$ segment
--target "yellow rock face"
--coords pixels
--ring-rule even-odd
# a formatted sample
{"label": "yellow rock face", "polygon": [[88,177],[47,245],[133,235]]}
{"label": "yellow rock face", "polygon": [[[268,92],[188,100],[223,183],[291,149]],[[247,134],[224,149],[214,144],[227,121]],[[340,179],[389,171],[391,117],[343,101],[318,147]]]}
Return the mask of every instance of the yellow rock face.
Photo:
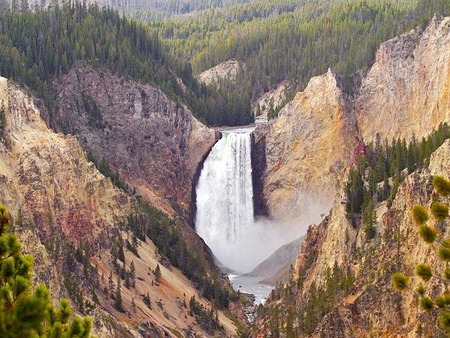
{"label": "yellow rock face", "polygon": [[357,142],[357,130],[349,102],[345,94],[340,90],[334,73],[330,71],[327,74],[313,78],[304,92],[299,92],[292,101],[281,112],[278,118],[270,124],[266,137],[266,149],[267,167],[264,184],[264,194],[267,200],[270,215],[279,220],[293,220],[305,224],[320,220],[320,214],[328,212],[332,205],[337,182],[341,179],[342,172],[351,160],[354,148]]}
{"label": "yellow rock face", "polygon": [[[98,269],[100,286],[96,291],[100,305],[88,313],[94,320],[93,333],[101,337],[116,337],[127,334],[138,337],[137,327],[147,322],[158,336],[164,335],[164,330],[172,332],[171,336],[182,336],[185,329],[191,328],[192,332],[202,336],[206,334],[195,322],[194,318],[188,314],[188,309],[182,305],[184,300],[187,304],[192,296],[208,309],[212,305],[199,295],[192,283],[177,269],[169,264],[163,265],[153,243],[147,238],[146,242],[139,241],[140,258],[125,249],[127,269],[133,260],[136,271],[136,288],[121,287],[124,308],[130,315],[114,310],[113,303],[103,291],[108,284],[108,277],[112,272],[114,284],[118,278],[114,270],[110,250],[112,243],[120,236],[125,240],[131,236],[120,225],[133,210],[131,198],[114,186],[109,178],[105,178],[86,157],[76,137],[53,132],[48,128],[43,120],[33,98],[24,93],[18,86],[11,84],[8,88],[0,87],[0,100],[9,102],[6,111],[6,144],[0,142],[0,204],[6,204],[11,214],[18,222],[20,212],[24,225],[17,225],[15,230],[20,239],[24,253],[31,253],[35,259],[35,282],[47,284],[55,301],[62,297],[68,297],[64,284],[65,271],[60,267],[69,241],[76,245],[89,243],[91,252],[90,263]],[[220,311],[218,316],[228,335],[235,334],[234,324]],[[150,270],[161,264],[162,276],[160,285],[152,285],[154,277]],[[152,310],[145,305],[142,298],[147,292],[152,301]],[[60,246],[59,255],[47,249],[57,242]],[[194,145],[199,142],[198,133],[192,133],[189,142]],[[86,286],[85,299],[91,301],[90,289]],[[194,128],[204,128],[203,132],[210,134],[198,121]],[[136,313],[131,306],[133,300],[136,305]]]}
{"label": "yellow rock face", "polygon": [[410,139],[414,134],[418,139],[427,135],[442,122],[450,120],[450,92],[449,88],[450,68],[450,17],[440,20],[435,17],[427,29],[421,34],[414,30],[382,44],[376,55],[376,61],[368,74],[362,82],[361,93],[355,104],[358,122],[362,138],[367,141],[374,140],[376,133],[380,133],[380,137],[390,139],[399,137]]}

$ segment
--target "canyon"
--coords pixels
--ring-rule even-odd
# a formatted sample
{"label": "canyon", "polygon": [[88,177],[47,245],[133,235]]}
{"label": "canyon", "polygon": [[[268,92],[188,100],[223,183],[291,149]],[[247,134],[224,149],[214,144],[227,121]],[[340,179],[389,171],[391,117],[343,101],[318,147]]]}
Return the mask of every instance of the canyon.
{"label": "canyon", "polygon": [[[134,264],[137,278],[135,287],[120,286],[126,312],[116,311],[107,292],[109,275],[116,276],[111,248],[119,237],[126,243],[134,237],[125,224],[129,217],[140,212],[140,201],[144,200],[167,214],[180,230],[190,250],[202,256],[209,276],[215,276],[218,287],[231,292],[228,281],[214,265],[212,254],[193,229],[193,190],[204,160],[221,135],[201,124],[183,104],[174,102],[156,87],[132,81],[83,62],[55,81],[57,110],[50,112],[25,89],[4,79],[0,80],[0,98],[4,106],[5,121],[0,149],[0,186],[3,192],[0,202],[9,207],[24,249],[35,256],[35,280],[48,284],[55,299],[69,296],[66,265],[60,246],[78,248],[89,245],[88,262],[97,271],[100,287],[96,289],[100,304],[82,312],[94,317],[94,333],[102,337],[150,335],[159,336],[210,336],[189,313],[186,303],[193,297],[209,310],[213,306],[181,272],[163,257],[149,238],[137,241],[137,254],[125,249],[125,262],[118,264],[125,270]],[[342,78],[332,70],[311,79],[307,87],[282,109],[278,117],[266,124],[256,125],[252,155],[255,214],[269,216],[282,227],[297,228],[305,236],[289,280],[284,287],[273,292],[264,311],[259,314],[252,336],[273,334],[273,321],[286,318],[309,302],[311,289],[324,286],[331,270],[339,269],[355,278],[352,293],[334,300],[330,310],[317,323],[310,336],[349,337],[413,335],[420,330],[425,334],[432,334],[438,330],[431,316],[421,313],[412,294],[399,294],[390,286],[390,276],[397,270],[409,271],[414,265],[430,256],[431,249],[420,242],[411,218],[410,208],[417,203],[427,204],[432,195],[431,176],[437,174],[449,176],[450,141],[446,141],[433,155],[428,167],[411,173],[401,185],[391,207],[382,202],[376,209],[376,236],[369,240],[364,237],[360,224],[355,229],[346,216],[344,187],[349,168],[356,163],[366,143],[381,138],[421,138],[449,120],[450,102],[450,18],[435,17],[427,28],[413,30],[382,44],[372,67],[363,79],[359,91],[351,96],[343,90]],[[118,188],[87,159],[88,153],[99,162],[105,160],[132,190],[127,193]],[[223,328],[219,335],[234,336],[238,330],[228,313],[217,311],[217,317]],[[234,315],[246,324],[240,304],[236,301],[228,304]],[[81,300],[92,301],[90,286],[73,276],[85,289]],[[162,280],[157,282],[153,273],[158,265],[162,271]],[[142,294],[152,298],[152,308],[146,305]],[[80,272],[84,265],[79,262],[74,264]]]}
{"label": "canyon", "polygon": [[[304,135],[296,140],[296,124],[291,121],[295,118],[303,124],[310,120],[314,107],[314,101],[305,107],[304,103],[308,103],[309,95],[322,80],[327,79],[328,88],[345,97],[332,73],[311,80],[307,88],[280,112],[280,117],[267,126],[261,127],[268,160],[264,178],[264,196],[271,215],[285,215],[295,208],[300,218],[302,208],[309,205],[309,200],[333,197],[326,203],[318,203],[327,217],[308,228],[290,280],[281,291],[273,292],[266,308],[259,318],[257,333],[264,336],[273,334],[276,320],[295,329],[298,336],[324,337],[366,337],[370,335],[381,337],[428,335],[434,336],[442,332],[431,315],[421,312],[413,293],[398,293],[391,284],[391,275],[398,270],[411,274],[418,262],[427,262],[439,270],[443,265],[436,257],[432,248],[421,242],[412,218],[411,209],[416,204],[428,205],[432,197],[431,179],[434,174],[449,176],[448,155],[450,144],[448,140],[432,155],[429,166],[411,173],[400,186],[392,205],[388,207],[385,201],[376,207],[376,236],[372,239],[366,239],[360,222],[353,226],[346,215],[345,177],[363,149],[362,142],[374,141],[378,136],[389,141],[394,138],[420,139],[439,127],[441,123],[449,121],[448,82],[450,19],[435,16],[429,26],[422,31],[418,29],[383,43],[378,51],[375,63],[363,79],[360,90],[344,104],[334,101],[330,108],[330,95],[320,100],[321,108],[315,110],[316,116],[328,116],[332,122],[333,112],[343,111],[334,128],[324,125],[325,118],[302,128]],[[340,270],[354,279],[351,293],[340,296],[329,304],[330,308],[306,334],[302,321],[309,314],[307,306],[313,302],[315,289],[326,293],[330,273]],[[290,187],[297,183],[296,192],[308,189],[311,182],[313,187],[321,187],[306,198],[293,197]],[[329,150],[324,153],[320,144],[320,137],[328,141]],[[310,138],[318,129],[325,133],[318,138]],[[347,131],[337,137],[336,131],[345,126]],[[328,166],[338,159],[344,162],[339,166]],[[295,170],[307,164],[311,164],[300,173]],[[316,141],[316,146],[308,149],[311,139]],[[322,156],[326,158],[316,162],[310,158]],[[303,177],[293,184],[291,177]],[[304,141],[303,152],[296,153]],[[299,310],[299,317],[291,316]],[[416,279],[412,287],[419,285]],[[291,120],[284,121],[291,114]],[[321,98],[319,93],[314,98]],[[299,319],[289,322],[294,317]]]}
{"label": "canyon", "polygon": [[[14,229],[23,245],[23,252],[34,255],[35,283],[45,283],[50,288],[54,300],[62,298],[79,299],[73,307],[80,313],[91,316],[94,322],[93,333],[103,337],[134,336],[141,334],[161,336],[174,336],[206,333],[198,324],[186,305],[193,298],[206,308],[212,306],[196,288],[194,284],[164,258],[148,237],[144,240],[134,239],[135,235],[125,225],[130,216],[140,214],[139,199],[114,186],[111,180],[101,174],[87,158],[79,140],[73,135],[57,133],[48,128],[44,120],[49,114],[41,104],[22,88],[2,78],[0,94],[5,122],[3,129],[0,157],[0,183],[2,190],[1,203],[7,205],[15,225]],[[162,123],[184,124],[188,133],[185,139],[176,134],[174,140],[196,146],[196,131],[190,133],[196,126],[213,140],[215,132],[202,126],[186,111],[178,112],[173,104],[173,117],[165,116],[168,120]],[[123,264],[119,262],[119,268],[126,272],[134,265],[134,286],[119,284],[117,262],[112,249],[121,242],[137,242],[133,252],[128,246],[124,251]],[[187,223],[181,220],[175,221],[181,227],[187,242],[198,250],[204,250],[203,257],[208,257],[208,251]],[[217,317],[225,332],[232,335],[236,329],[229,318],[219,311]],[[124,311],[119,311],[113,305],[113,288],[121,292]],[[211,263],[202,258],[200,263],[204,265],[210,275],[218,273]],[[161,274],[160,280],[156,282],[154,273],[156,266],[160,266]],[[147,193],[143,184],[139,192],[146,196],[153,196],[152,189]],[[88,260],[84,264],[74,258],[81,256]],[[167,159],[170,149],[161,148]],[[202,157],[198,147],[194,156]],[[218,279],[225,289],[229,284]],[[171,210],[169,202],[161,206]],[[147,90],[155,90],[158,96],[162,93],[147,86]],[[113,150],[115,146],[109,143],[109,150]],[[181,183],[178,191],[183,192]]]}

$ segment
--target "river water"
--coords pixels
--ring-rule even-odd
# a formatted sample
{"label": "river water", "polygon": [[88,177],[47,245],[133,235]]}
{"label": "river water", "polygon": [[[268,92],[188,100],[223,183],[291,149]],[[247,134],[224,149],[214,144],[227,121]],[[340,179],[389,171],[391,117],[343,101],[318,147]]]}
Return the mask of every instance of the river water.
{"label": "river water", "polygon": [[240,291],[242,293],[253,294],[255,297],[255,305],[264,304],[267,297],[274,288],[273,286],[259,283],[259,280],[261,280],[261,277],[251,277],[243,275],[236,275],[230,274],[228,276],[233,287],[236,291]]}

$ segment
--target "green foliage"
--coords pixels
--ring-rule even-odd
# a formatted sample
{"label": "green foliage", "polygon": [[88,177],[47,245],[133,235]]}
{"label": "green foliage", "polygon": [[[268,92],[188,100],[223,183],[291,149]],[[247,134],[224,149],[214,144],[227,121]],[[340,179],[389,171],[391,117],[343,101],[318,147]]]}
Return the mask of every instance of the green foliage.
{"label": "green foliage", "polygon": [[432,310],[434,306],[434,302],[428,297],[422,297],[419,302],[421,309],[425,311],[430,311]]}
{"label": "green foliage", "polygon": [[[432,17],[431,8],[444,15],[450,12],[448,0],[438,0],[428,5],[429,0],[420,1],[421,5],[414,9],[414,1],[385,0],[381,1],[334,1],[322,0],[314,1],[276,0],[274,1],[252,1],[247,4],[239,4],[222,9],[213,9],[182,17],[178,16],[152,24],[176,58],[191,60],[193,72],[197,74],[230,59],[237,59],[245,64],[235,81],[224,81],[219,84],[224,90],[235,92],[237,87],[246,100],[254,101],[263,93],[275,88],[280,82],[287,80],[291,86],[289,91],[293,92],[305,88],[311,77],[324,73],[330,67],[344,76],[342,83],[345,89],[350,92],[357,86],[352,75],[359,70],[366,71],[374,61],[375,53],[380,43],[423,23],[428,22]],[[269,110],[269,117],[275,117],[280,108],[271,106]]]}
{"label": "green foliage", "polygon": [[427,224],[423,224],[419,226],[419,230],[418,231],[420,236],[424,241],[425,242],[429,244],[434,243],[438,235],[436,230],[434,227],[426,225]]}
{"label": "green foliage", "polygon": [[445,308],[449,306],[450,304],[450,295],[447,293],[441,296],[437,296],[434,300],[435,304],[440,308]]}
{"label": "green foliage", "polygon": [[448,311],[441,311],[438,316],[438,321],[442,328],[444,328],[445,331],[450,334],[450,312]]}
{"label": "green foliage", "polygon": [[153,272],[154,275],[157,283],[159,283],[161,278],[161,270],[159,265],[158,263],[154,271]]}
{"label": "green foliage", "polygon": [[22,256],[21,251],[21,246],[15,234],[9,232],[10,224],[6,206],[0,205],[0,336],[5,338],[24,337],[45,337],[49,338],[58,337],[64,338],[73,337],[89,337],[93,321],[88,317],[82,319],[78,317],[74,318],[71,324],[69,320],[72,312],[68,301],[63,298],[59,307],[56,311],[50,299],[49,292],[45,285],[37,285],[33,293],[31,289],[33,259],[32,255]]}
{"label": "green foliage", "polygon": [[118,277],[117,281],[117,285],[114,297],[114,306],[118,311],[123,312],[124,312],[123,303],[122,305],[121,289],[120,280]]}
{"label": "green foliage", "polygon": [[329,313],[338,300],[348,295],[351,290],[355,280],[351,272],[347,273],[335,263],[332,269],[327,269],[326,281],[322,287],[318,287],[313,283],[308,292],[305,302],[298,311],[301,315],[299,318],[299,326],[302,332],[306,335],[311,334],[314,330],[322,317]]}
{"label": "green foliage", "polygon": [[[445,284],[440,289],[444,291],[440,294],[433,292],[434,298],[426,295],[425,288],[422,283],[416,291],[420,298],[419,303],[422,310],[430,312],[438,308],[438,320],[441,327],[450,334],[450,313],[447,311],[450,305],[450,295],[448,292],[448,283],[450,280],[450,269],[447,264],[450,260],[450,238],[440,238],[437,229],[427,224],[429,220],[429,212],[423,207],[417,204],[413,209],[413,217],[417,225],[419,225],[419,233],[424,242],[429,244],[438,243],[437,255],[440,260],[445,263],[445,268],[442,273],[443,277],[435,274],[432,268],[429,264],[418,264],[416,268],[415,273],[420,279],[426,283],[434,277]],[[448,217],[448,204],[437,201],[431,202],[431,212],[435,217],[437,221],[445,221]],[[442,197],[448,196],[446,185],[448,181],[441,176],[435,176],[432,181],[435,191]],[[392,276],[392,280],[394,287],[401,291],[409,287],[409,280],[404,274],[397,272]]]}
{"label": "green foliage", "polygon": [[[426,290],[425,289],[424,285],[422,284],[421,284],[417,287],[416,291],[419,296],[422,297],[424,296]],[[401,291],[404,289],[400,289],[397,287],[395,287]]]}
{"label": "green foliage", "polygon": [[[55,6],[42,11],[28,12],[3,11],[0,15],[0,74],[28,86],[43,100],[55,122],[64,127],[66,121],[58,121],[53,113],[57,105],[54,96],[52,84],[54,79],[66,73],[81,61],[88,62],[95,66],[107,67],[114,73],[159,87],[173,100],[179,105],[187,104],[198,118],[210,124],[244,124],[253,121],[250,111],[250,102],[238,90],[230,91],[223,89],[218,90],[202,85],[193,77],[191,67],[183,59],[170,57],[165,51],[156,33],[151,31],[141,23],[122,17],[110,7],[101,9],[96,5],[87,6],[85,2],[65,2],[60,6]],[[92,97],[84,93],[77,109],[85,111],[92,126],[99,128],[105,128],[102,114]]]}
{"label": "green foliage", "polygon": [[6,127],[6,117],[4,103],[3,101],[0,101],[0,140],[4,142],[6,142],[5,136],[4,132]]}
{"label": "green foliage", "polygon": [[[367,145],[360,142],[358,149],[361,154],[349,174],[345,190],[347,198],[346,205],[347,216],[351,221],[354,228],[358,227],[357,220],[362,213],[363,227],[367,241],[376,235],[375,223],[376,219],[374,214],[376,202],[386,201],[389,208],[392,204],[400,184],[404,179],[406,169],[410,173],[415,170],[426,165],[431,155],[446,139],[450,138],[450,128],[447,123],[443,123],[428,136],[419,142],[413,137],[408,145],[404,139],[392,140],[390,144],[386,139],[383,143],[377,134],[375,144],[371,143]],[[419,205],[415,205],[412,211],[413,218],[416,224],[420,225],[419,232],[426,241],[433,242],[436,236],[435,229],[425,225],[430,216],[430,211]],[[431,210],[435,218],[442,219],[448,214],[448,204],[435,201],[432,205]],[[446,191],[446,184],[450,189],[450,182],[437,175],[433,180],[436,181],[437,190]]]}
{"label": "green foliage", "polygon": [[199,325],[209,334],[213,334],[215,330],[223,330],[223,328],[219,322],[217,309],[212,308],[209,310],[203,305],[195,300],[195,296],[192,296],[189,303],[190,313],[191,316],[194,316]]}
{"label": "green foliage", "polygon": [[222,282],[220,273],[209,273],[208,267],[208,262],[202,257],[200,252],[194,250],[190,250],[186,241],[181,232],[179,224],[157,209],[146,202],[139,196],[136,197],[141,211],[136,214],[130,214],[127,220],[127,227],[140,239],[145,241],[146,235],[151,239],[158,249],[158,253],[162,256],[161,258],[167,257],[173,265],[181,270],[185,276],[191,280],[203,296],[214,303],[219,308],[224,308],[228,306],[229,296],[229,292]]}
{"label": "green foliage", "polygon": [[109,177],[114,185],[120,189],[121,189],[127,193],[131,193],[131,190],[127,183],[121,178],[118,172],[111,168],[109,161],[104,157],[99,161],[94,153],[90,149],[86,155],[87,159],[94,164],[97,169],[106,177]]}
{"label": "green foliage", "polygon": [[433,201],[430,208],[432,214],[438,221],[442,221],[444,220],[448,217],[449,211],[448,203],[442,203],[437,201]]}
{"label": "green foliage", "polygon": [[392,277],[392,282],[395,288],[401,291],[402,291],[409,287],[409,278],[405,275],[403,273],[397,272],[398,273],[394,273]]}
{"label": "green foliage", "polygon": [[143,295],[143,300],[144,304],[148,305],[147,306],[150,310],[152,309],[151,300],[148,292],[146,295]]}
{"label": "green foliage", "polygon": [[427,223],[430,217],[429,214],[428,210],[424,207],[420,205],[415,205],[412,210],[414,222],[418,225],[423,225]]}
{"label": "green foliage", "polygon": [[439,195],[446,197],[447,196],[450,194],[450,181],[442,176],[437,175],[433,177],[433,185]]}
{"label": "green foliage", "polygon": [[450,248],[441,245],[439,248],[438,252],[438,256],[441,260],[446,261],[450,261]]}
{"label": "green foliage", "polygon": [[415,271],[415,274],[425,282],[428,282],[431,278],[433,276],[430,265],[426,264],[418,264]]}

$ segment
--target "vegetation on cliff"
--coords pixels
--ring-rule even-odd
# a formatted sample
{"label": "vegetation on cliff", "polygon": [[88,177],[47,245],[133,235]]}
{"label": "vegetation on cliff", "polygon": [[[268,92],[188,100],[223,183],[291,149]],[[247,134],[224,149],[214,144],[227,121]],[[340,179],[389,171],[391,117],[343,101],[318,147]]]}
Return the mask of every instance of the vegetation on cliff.
{"label": "vegetation on cliff", "polygon": [[444,143],[446,139],[450,138],[450,126],[446,123],[442,123],[436,131],[419,141],[414,138],[408,143],[403,138],[389,142],[386,138],[383,143],[378,135],[375,144],[371,143],[366,146],[362,145],[356,155],[356,164],[350,171],[345,189],[347,198],[346,205],[347,215],[356,229],[357,225],[357,218],[362,215],[364,229],[369,240],[375,236],[373,227],[374,221],[373,213],[375,204],[387,200],[389,207],[395,197],[399,185],[404,179],[406,175],[411,173],[416,169],[428,166],[431,154]]}
{"label": "vegetation on cliff", "polygon": [[[415,291],[412,287],[408,276],[400,272],[395,273],[392,277],[393,286],[401,291],[408,289],[412,291],[418,296],[420,306],[422,310],[436,314],[440,325],[450,335],[450,296],[448,292],[448,286],[450,282],[450,269],[448,265],[450,258],[450,239],[445,237],[445,233],[441,223],[449,217],[449,205],[441,199],[450,196],[450,181],[442,176],[434,176],[432,183],[437,194],[431,203],[429,210],[421,205],[414,206],[413,211],[413,218],[418,228],[419,235],[425,243],[432,245],[437,243],[437,256],[444,265],[443,271],[437,272],[429,264],[421,263],[416,266],[415,274],[425,283],[429,282],[432,278],[441,284],[441,293],[436,293],[436,286],[433,286],[433,291],[429,291],[429,295],[427,295],[424,285],[420,284]],[[430,217],[430,212],[434,217],[437,226],[428,224]]]}
{"label": "vegetation on cliff", "polygon": [[60,307],[55,309],[50,299],[49,291],[44,284],[38,285],[32,292],[32,275],[33,257],[29,255],[23,256],[21,252],[21,245],[15,234],[11,232],[8,211],[4,205],[0,205],[0,336],[5,337],[48,337],[78,337],[82,338],[89,337],[93,321],[88,317],[84,318],[76,317],[70,322],[69,320],[72,314],[72,310],[68,301],[63,298],[60,302]]}

